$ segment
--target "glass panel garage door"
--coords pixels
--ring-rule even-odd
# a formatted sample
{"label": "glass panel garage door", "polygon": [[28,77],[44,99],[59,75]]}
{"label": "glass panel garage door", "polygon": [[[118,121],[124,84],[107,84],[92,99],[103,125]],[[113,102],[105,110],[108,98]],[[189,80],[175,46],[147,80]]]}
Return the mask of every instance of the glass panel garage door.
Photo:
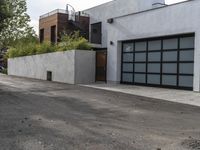
{"label": "glass panel garage door", "polygon": [[170,87],[188,89],[192,89],[193,87],[194,50],[194,35],[182,35],[170,37],[163,37],[152,39],[139,40],[129,41],[123,42],[122,47],[122,65],[121,78],[121,82],[127,84],[146,85],[157,86]]}

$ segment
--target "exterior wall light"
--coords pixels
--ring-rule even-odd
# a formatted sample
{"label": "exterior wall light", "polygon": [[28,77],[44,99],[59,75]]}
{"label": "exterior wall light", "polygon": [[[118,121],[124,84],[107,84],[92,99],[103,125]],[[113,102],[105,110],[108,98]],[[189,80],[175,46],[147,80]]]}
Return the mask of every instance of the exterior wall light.
{"label": "exterior wall light", "polygon": [[113,20],[115,19],[111,18],[107,20],[107,23],[111,24],[115,21]]}
{"label": "exterior wall light", "polygon": [[110,41],[110,45],[114,45],[114,42],[112,41]]}

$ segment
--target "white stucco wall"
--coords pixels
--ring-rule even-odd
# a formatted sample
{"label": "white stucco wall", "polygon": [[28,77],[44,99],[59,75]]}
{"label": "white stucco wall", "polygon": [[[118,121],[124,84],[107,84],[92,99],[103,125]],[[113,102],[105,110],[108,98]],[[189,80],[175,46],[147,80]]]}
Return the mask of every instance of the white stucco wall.
{"label": "white stucco wall", "polygon": [[165,0],[116,0],[109,2],[92,8],[90,9],[84,10],[84,12],[90,15],[90,24],[99,23],[97,22],[102,22],[102,44],[100,45],[94,45],[97,47],[106,48],[107,46],[107,31],[108,33],[107,24],[107,19],[108,19],[119,16],[124,15],[131,13],[143,11],[145,10],[152,9],[152,4],[157,3],[165,3]]}
{"label": "white stucco wall", "polygon": [[[191,1],[182,3],[144,12],[126,16],[124,17],[115,18],[113,24],[107,24],[108,29],[108,64],[107,77],[108,81],[120,82],[121,64],[121,50],[120,41],[124,40],[145,38],[162,36],[178,34],[191,33],[195,33],[195,53],[194,76],[194,91],[200,91],[200,32],[200,16],[200,1],[198,0]],[[113,41],[115,45],[109,45],[109,41]]]}
{"label": "white stucco wall", "polygon": [[75,83],[84,84],[92,83],[95,82],[95,78],[96,64],[96,53],[94,52],[90,53],[92,52],[86,53],[86,52],[82,50],[83,51],[77,51],[75,54]]}
{"label": "white stucco wall", "polygon": [[30,56],[22,57],[11,59],[8,60],[8,75],[12,75],[16,76],[32,78],[46,80],[47,78],[47,71],[52,71],[52,81],[60,82],[65,83],[74,84],[91,83],[95,82],[95,52],[93,51],[77,50],[71,50],[73,51],[59,52]]}

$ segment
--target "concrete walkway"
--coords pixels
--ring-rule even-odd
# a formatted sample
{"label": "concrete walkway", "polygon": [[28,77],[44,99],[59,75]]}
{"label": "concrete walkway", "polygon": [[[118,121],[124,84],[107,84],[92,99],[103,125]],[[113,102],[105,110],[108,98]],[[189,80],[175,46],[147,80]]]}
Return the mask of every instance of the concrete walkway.
{"label": "concrete walkway", "polygon": [[111,84],[97,83],[99,84],[83,85],[80,86],[84,86],[93,88],[106,90],[111,91],[120,92],[135,95],[153,98],[165,100],[174,102],[192,105],[196,106],[200,106],[200,93],[195,92],[191,91],[179,90],[173,89],[159,88],[151,87],[139,86],[127,85],[115,84]]}

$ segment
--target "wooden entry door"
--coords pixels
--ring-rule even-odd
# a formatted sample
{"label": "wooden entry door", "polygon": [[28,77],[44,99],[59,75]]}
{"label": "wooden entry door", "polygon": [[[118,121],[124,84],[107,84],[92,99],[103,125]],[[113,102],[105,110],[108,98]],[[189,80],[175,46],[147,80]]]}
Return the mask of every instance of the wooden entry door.
{"label": "wooden entry door", "polygon": [[97,51],[96,54],[96,81],[105,81],[106,83],[107,78],[106,80],[107,70],[107,50],[102,50],[104,51],[100,50],[102,51]]}

